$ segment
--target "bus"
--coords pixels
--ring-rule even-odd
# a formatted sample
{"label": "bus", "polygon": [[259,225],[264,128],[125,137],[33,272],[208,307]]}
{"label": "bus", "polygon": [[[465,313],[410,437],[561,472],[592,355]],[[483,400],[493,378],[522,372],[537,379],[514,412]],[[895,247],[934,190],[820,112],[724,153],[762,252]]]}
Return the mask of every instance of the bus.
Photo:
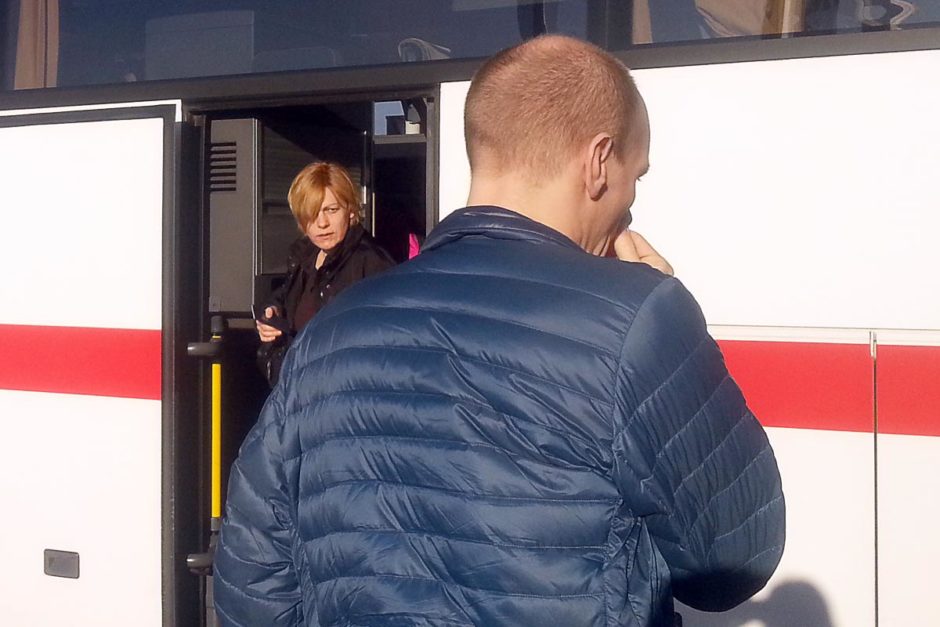
{"label": "bus", "polygon": [[549,31],[578,36],[611,50],[631,68],[651,118],[651,169],[638,186],[633,225],[664,254],[699,301],[729,368],[774,444],[787,501],[787,545],[779,569],[763,591],[729,613],[707,614],[680,606],[686,626],[882,626],[940,624],[940,605],[932,597],[940,555],[940,368],[940,187],[940,2],[747,0],[676,2],[569,0],[272,1],[128,3],[115,0],[39,0],[8,3],[0,16],[0,180],[2,187],[0,358],[0,545],[7,564],[0,575],[0,621],[10,625],[212,625],[211,550],[228,469],[268,392],[253,359],[257,343],[251,309],[282,281],[288,244],[297,234],[285,197],[292,175],[310,160],[330,158],[347,166],[362,187],[365,224],[398,261],[407,259],[408,245],[466,202],[470,179],[463,138],[463,102],[474,70],[492,52]]}

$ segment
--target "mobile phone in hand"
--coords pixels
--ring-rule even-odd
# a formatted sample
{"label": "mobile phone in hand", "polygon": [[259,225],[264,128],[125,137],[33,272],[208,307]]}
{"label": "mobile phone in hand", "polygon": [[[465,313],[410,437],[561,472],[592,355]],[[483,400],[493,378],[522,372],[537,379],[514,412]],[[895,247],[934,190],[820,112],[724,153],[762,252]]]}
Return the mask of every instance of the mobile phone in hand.
{"label": "mobile phone in hand", "polygon": [[258,305],[252,305],[252,313],[255,320],[275,328],[287,335],[290,331],[290,326],[288,321],[285,317],[278,315],[269,318],[265,316],[265,312],[266,306]]}

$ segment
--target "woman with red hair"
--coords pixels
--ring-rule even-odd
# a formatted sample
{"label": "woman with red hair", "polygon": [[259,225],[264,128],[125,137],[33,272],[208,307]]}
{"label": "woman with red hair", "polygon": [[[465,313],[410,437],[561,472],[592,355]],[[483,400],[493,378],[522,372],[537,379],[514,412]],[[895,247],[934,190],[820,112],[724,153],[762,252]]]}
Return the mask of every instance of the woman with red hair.
{"label": "woman with red hair", "polygon": [[393,265],[394,261],[362,227],[359,194],[346,169],[336,163],[316,162],[310,164],[298,173],[289,189],[288,198],[291,211],[303,236],[292,244],[288,258],[288,273],[284,284],[272,295],[271,302],[265,304],[263,319],[255,322],[262,344],[258,352],[259,365],[272,387],[276,383],[284,356],[293,339],[313,316],[343,290],[358,280],[382,271]]}

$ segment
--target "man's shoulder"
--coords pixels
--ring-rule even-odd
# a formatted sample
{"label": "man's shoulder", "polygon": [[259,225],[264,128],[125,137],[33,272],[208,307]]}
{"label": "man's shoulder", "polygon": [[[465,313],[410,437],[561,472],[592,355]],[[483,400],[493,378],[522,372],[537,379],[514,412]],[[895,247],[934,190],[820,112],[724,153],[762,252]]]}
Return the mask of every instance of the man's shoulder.
{"label": "man's shoulder", "polygon": [[571,289],[586,292],[614,305],[637,309],[661,283],[671,280],[667,276],[644,263],[623,261],[610,257],[602,257],[576,252],[560,263],[556,263],[542,278],[565,289]]}
{"label": "man's shoulder", "polygon": [[617,293],[628,292],[643,296],[647,294],[664,281],[668,281],[671,278],[645,263],[623,261],[614,257],[602,257],[591,255],[584,255],[582,272],[591,276],[599,289],[609,292]]}
{"label": "man's shoulder", "polygon": [[591,315],[601,308],[623,310],[627,318],[638,310],[650,294],[670,278],[645,264],[624,262],[614,258],[600,258],[581,251],[536,245],[516,246],[508,242],[493,246],[457,247],[421,254],[416,258],[356,283],[331,303],[328,317],[366,306],[378,317],[383,307],[461,306],[494,305],[501,299],[532,299],[532,305],[544,304],[545,308],[566,309],[574,315]]}
{"label": "man's shoulder", "polygon": [[425,253],[382,274],[379,279],[358,289],[353,297],[357,300],[392,298],[402,291],[416,290],[418,299],[422,294],[432,299],[436,290],[451,291],[458,282],[477,289],[480,299],[490,299],[504,293],[508,286],[519,286],[518,296],[529,295],[551,299],[563,306],[578,295],[613,306],[636,309],[657,286],[671,278],[645,264],[626,262],[613,258],[602,258],[576,250],[540,245],[518,245],[502,243],[495,245],[456,247],[438,252]]}

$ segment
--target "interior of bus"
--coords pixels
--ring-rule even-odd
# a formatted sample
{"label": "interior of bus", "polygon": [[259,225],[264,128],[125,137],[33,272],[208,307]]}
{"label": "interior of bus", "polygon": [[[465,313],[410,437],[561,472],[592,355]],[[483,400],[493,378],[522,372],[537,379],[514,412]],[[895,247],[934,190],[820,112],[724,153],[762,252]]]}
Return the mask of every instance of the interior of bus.
{"label": "interior of bus", "polygon": [[[401,98],[247,108],[204,107],[199,114],[203,130],[203,242],[205,273],[201,328],[207,329],[224,320],[224,352],[222,386],[222,490],[241,441],[255,423],[270,389],[254,358],[260,343],[252,313],[252,305],[263,305],[286,276],[288,247],[301,236],[286,196],[293,178],[306,165],[317,160],[343,164],[361,190],[363,225],[396,262],[403,262],[434,225],[435,199],[433,164],[435,97],[429,93]],[[209,412],[209,394],[203,393],[203,408]],[[204,462],[202,476],[208,478]],[[199,423],[209,425],[205,417]]]}

